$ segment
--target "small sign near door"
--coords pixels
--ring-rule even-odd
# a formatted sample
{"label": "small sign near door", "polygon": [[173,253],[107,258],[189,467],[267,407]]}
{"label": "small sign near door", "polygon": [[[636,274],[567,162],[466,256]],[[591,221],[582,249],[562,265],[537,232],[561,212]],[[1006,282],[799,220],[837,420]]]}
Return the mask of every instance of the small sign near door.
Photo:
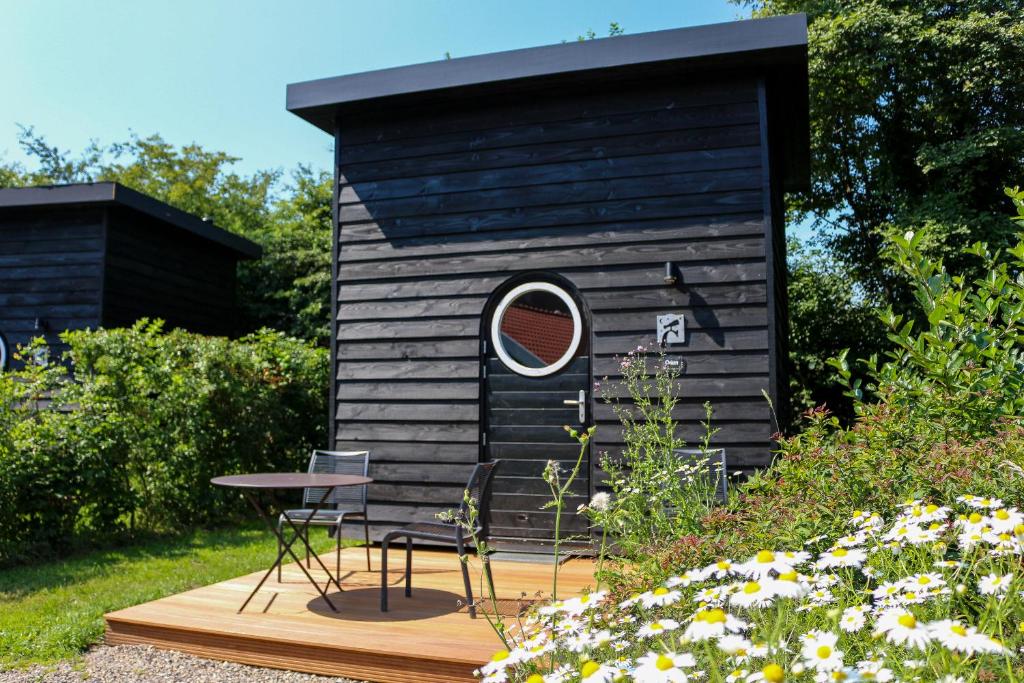
{"label": "small sign near door", "polygon": [[683,344],[685,340],[685,317],[681,314],[661,314],[657,316],[657,339],[659,344],[663,347],[670,345]]}

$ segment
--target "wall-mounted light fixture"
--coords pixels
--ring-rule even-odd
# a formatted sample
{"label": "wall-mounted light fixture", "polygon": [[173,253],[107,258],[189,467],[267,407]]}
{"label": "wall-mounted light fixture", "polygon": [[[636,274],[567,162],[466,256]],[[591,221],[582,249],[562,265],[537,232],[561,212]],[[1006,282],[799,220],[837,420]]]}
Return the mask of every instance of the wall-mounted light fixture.
{"label": "wall-mounted light fixture", "polygon": [[664,276],[663,280],[666,286],[671,286],[677,284],[677,276],[674,264],[670,261],[666,261],[664,267]]}

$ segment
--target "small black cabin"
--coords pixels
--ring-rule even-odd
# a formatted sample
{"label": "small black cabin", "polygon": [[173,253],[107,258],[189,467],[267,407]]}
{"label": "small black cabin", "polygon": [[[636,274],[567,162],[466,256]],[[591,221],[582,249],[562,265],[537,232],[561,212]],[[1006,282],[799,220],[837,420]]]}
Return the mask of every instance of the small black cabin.
{"label": "small black cabin", "polygon": [[201,333],[223,335],[235,333],[235,286],[237,261],[259,257],[260,246],[219,228],[206,221],[114,182],[55,186],[0,189],[0,331],[9,352],[39,335],[56,344],[58,334],[66,329],[127,326],[142,317],[165,319],[168,327],[180,327]]}
{"label": "small black cabin", "polygon": [[[716,444],[726,449],[730,468],[751,468],[768,463],[774,428],[765,392],[779,405],[784,401],[787,322],[783,193],[808,184],[808,114],[806,18],[796,15],[609,38],[442,61],[289,85],[287,109],[335,137],[334,379],[331,392],[331,439],[336,448],[370,448],[373,462],[370,515],[378,535],[387,527],[431,517],[458,504],[467,475],[478,460],[504,459],[495,487],[491,519],[498,546],[535,549],[551,537],[553,511],[540,509],[550,494],[540,475],[548,459],[574,460],[577,449],[561,426],[597,423],[598,429],[572,510],[602,484],[599,455],[622,447],[622,431],[594,383],[620,372],[616,356],[661,343],[681,366],[686,438],[697,438],[705,400],[715,407]],[[569,520],[568,529],[581,531],[581,520]]]}

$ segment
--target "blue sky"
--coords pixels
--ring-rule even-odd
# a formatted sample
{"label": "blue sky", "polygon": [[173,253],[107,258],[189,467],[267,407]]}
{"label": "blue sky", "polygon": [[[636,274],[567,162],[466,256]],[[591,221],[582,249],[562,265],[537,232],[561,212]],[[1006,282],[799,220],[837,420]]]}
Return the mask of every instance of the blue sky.
{"label": "blue sky", "polygon": [[284,110],[285,86],[291,82],[440,59],[448,52],[454,57],[560,42],[591,29],[603,36],[612,20],[631,33],[732,20],[749,12],[724,0],[585,0],[519,0],[515,2],[416,0],[295,0],[291,2],[207,0],[142,1],[0,0],[0,160],[25,160],[16,143],[17,124],[32,125],[53,144],[77,151],[92,138],[107,142],[125,139],[131,130],[141,135],[159,133],[176,145],[192,142],[244,158],[235,168],[246,173],[261,168],[290,168],[301,162],[328,169],[331,158],[329,137]]}

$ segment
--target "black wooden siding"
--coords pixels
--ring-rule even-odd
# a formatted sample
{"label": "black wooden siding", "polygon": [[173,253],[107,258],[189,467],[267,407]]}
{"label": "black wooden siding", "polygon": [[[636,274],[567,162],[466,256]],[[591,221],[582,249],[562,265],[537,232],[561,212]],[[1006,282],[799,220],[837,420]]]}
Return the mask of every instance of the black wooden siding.
{"label": "black wooden siding", "polygon": [[[514,273],[548,270],[569,279],[581,292],[592,312],[594,377],[617,375],[616,355],[653,341],[656,313],[681,310],[687,317],[687,344],[679,349],[689,365],[682,386],[688,398],[680,412],[688,438],[697,438],[704,400],[715,404],[720,444],[728,449],[731,464],[746,468],[768,462],[771,419],[761,391],[769,389],[769,324],[766,246],[773,237],[766,215],[768,185],[758,81],[723,78],[714,83],[622,89],[588,93],[535,94],[531,99],[434,108],[339,122],[337,208],[335,446],[371,449],[370,512],[376,536],[392,525],[429,517],[458,503],[465,479],[480,456],[480,314],[491,292]],[[592,407],[598,426],[593,462],[622,443],[611,408],[597,400]],[[675,289],[662,284],[664,261],[676,262],[682,281]]]}
{"label": "black wooden siding", "polygon": [[[12,211],[6,214],[0,226],[0,333],[4,334],[13,353],[18,345],[26,343],[36,336],[44,336],[51,344],[59,341],[57,335],[66,328],[99,327],[104,243],[104,211],[100,209],[49,209],[44,211]],[[39,331],[35,326],[40,318],[49,329]],[[60,353],[59,345],[54,352]]]}
{"label": "black wooden siding", "polygon": [[114,207],[110,209],[108,246],[106,257],[104,311],[104,325],[108,327],[127,326],[142,317],[165,319],[167,329],[180,327],[204,334],[229,335],[236,331],[234,291],[237,256],[224,248],[148,217]]}

